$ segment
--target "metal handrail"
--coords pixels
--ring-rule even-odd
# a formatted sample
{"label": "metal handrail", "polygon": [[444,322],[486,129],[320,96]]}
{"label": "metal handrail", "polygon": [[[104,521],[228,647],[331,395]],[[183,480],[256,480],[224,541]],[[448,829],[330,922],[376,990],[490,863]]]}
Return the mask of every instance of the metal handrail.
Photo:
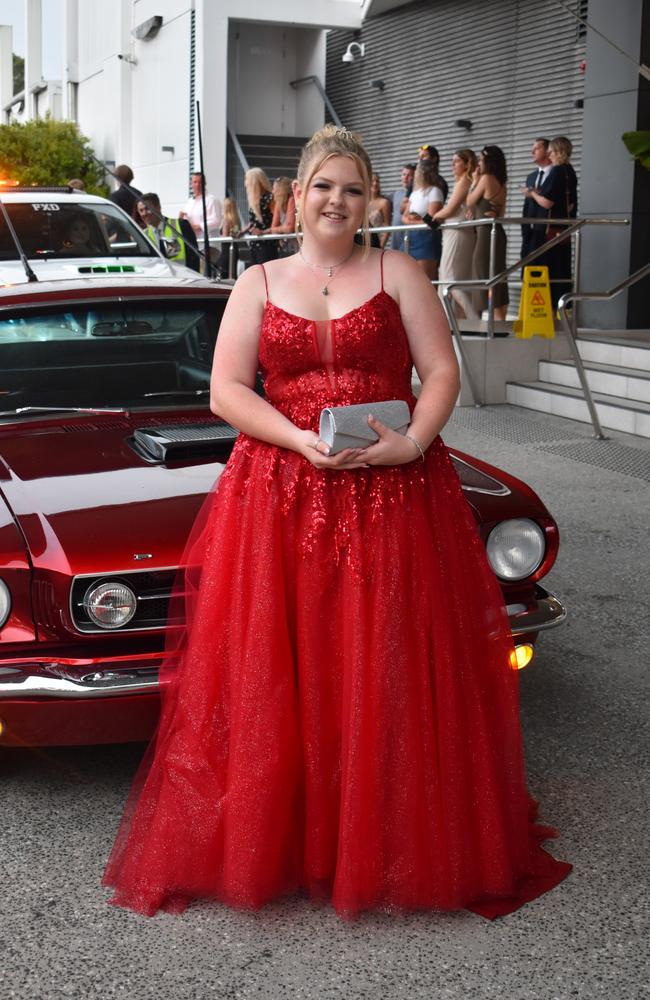
{"label": "metal handrail", "polygon": [[[456,340],[465,369],[465,375],[476,407],[482,406],[482,395],[478,391],[471,372],[453,306],[452,291],[456,288],[481,288],[489,291],[512,273],[529,264],[537,258],[575,233],[578,240],[580,230],[587,225],[629,225],[629,220],[599,219],[582,218],[570,220],[562,219],[552,221],[554,225],[558,224],[567,226],[561,233],[541,245],[498,274],[486,279],[471,279],[445,284],[442,294],[443,302],[452,333]],[[521,224],[522,217],[506,217],[498,220],[490,219],[473,220],[454,224],[458,228],[474,225],[491,225],[496,221],[500,222],[504,221],[508,224]],[[490,312],[488,308],[488,335],[492,335]],[[578,270],[574,268],[574,284],[579,280]],[[575,327],[576,321],[575,315],[572,320]],[[574,328],[572,332],[574,338],[576,332]],[[530,218],[525,220],[530,224]],[[488,306],[492,301],[490,296]]]}
{"label": "metal handrail", "polygon": [[291,87],[297,90],[297,87],[306,83],[313,83],[318,91],[333,121],[338,127],[342,127],[342,123],[332,104],[330,99],[319,77],[315,75],[310,75],[289,82]]}
{"label": "metal handrail", "polygon": [[233,147],[243,170],[246,172],[250,169],[249,165],[238,139],[236,135],[229,125],[227,131],[233,145]]}
{"label": "metal handrail", "polygon": [[[554,225],[566,225],[566,229],[498,274],[486,279],[470,279],[444,284],[442,298],[452,334],[456,340],[464,367],[464,373],[476,407],[483,405],[473,377],[453,306],[452,291],[456,288],[480,288],[489,290],[509,276],[573,234],[579,237],[580,230],[587,225],[629,225],[629,219],[583,219],[553,219]],[[568,303],[590,300],[609,300],[650,273],[650,262],[608,291],[585,293],[575,290],[560,297],[558,308],[562,327],[566,335],[590,414],[596,438],[606,440],[602,430],[584,368],[577,346],[575,331],[572,326],[575,322],[575,314],[570,323],[567,313]],[[234,245],[243,242],[295,239],[298,234],[283,234],[245,235],[241,237],[209,237],[209,245],[230,244],[229,261],[229,279],[233,279]],[[425,231],[429,227],[424,223],[416,226],[403,224],[370,228],[370,232],[392,232],[417,229]],[[489,218],[444,224],[440,228],[469,228],[481,225],[492,225],[496,220]],[[497,220],[506,224],[520,224],[531,222],[527,217],[505,217]]]}
{"label": "metal handrail", "polygon": [[558,310],[561,323],[568,340],[578,375],[590,414],[595,438],[602,440],[607,440],[601,429],[600,422],[587,378],[586,373],[567,314],[567,310],[569,303],[580,301],[606,301],[616,297],[619,293],[650,274],[650,262],[624,279],[607,292],[572,292],[562,295],[558,303]]}

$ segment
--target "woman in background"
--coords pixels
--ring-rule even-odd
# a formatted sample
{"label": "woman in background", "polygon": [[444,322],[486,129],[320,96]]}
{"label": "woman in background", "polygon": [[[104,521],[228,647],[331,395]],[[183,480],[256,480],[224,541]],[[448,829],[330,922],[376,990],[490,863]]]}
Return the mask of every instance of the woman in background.
{"label": "woman in background", "polygon": [[[381,193],[380,176],[376,173],[372,173],[371,196],[369,207],[369,224],[371,228],[391,225],[391,220],[392,208],[391,203],[388,198],[384,197]],[[371,234],[371,244],[383,249],[387,242],[390,234],[387,232]]]}
{"label": "woman in background", "polygon": [[[429,160],[420,160],[415,172],[413,190],[408,200],[408,205],[403,217],[403,222],[412,226],[423,222],[423,216],[433,216],[442,208],[444,201],[444,194],[439,182],[439,177],[434,163]],[[430,280],[436,280],[438,275],[438,265],[441,254],[441,236],[439,231],[428,229],[408,233],[409,241],[409,255],[414,258]]]}
{"label": "woman in background", "polygon": [[[292,191],[292,182],[287,176],[280,176],[273,182],[273,190],[274,212],[269,232],[276,234],[287,234],[294,233],[296,228],[296,216],[295,201]],[[294,240],[279,240],[277,246],[279,256],[286,256],[291,253],[295,253],[298,248]]]}
{"label": "woman in background", "polygon": [[[468,218],[477,219],[502,217],[505,213],[507,190],[507,171],[505,157],[501,148],[495,145],[486,145],[479,154],[477,174],[467,196]],[[473,277],[486,280],[490,275],[490,258],[491,226],[476,226],[476,238],[473,259]],[[492,289],[495,319],[505,321],[509,299],[507,282],[501,282]],[[494,276],[506,268],[506,236],[502,225],[496,225],[496,243],[493,267]],[[475,301],[479,315],[488,305],[488,291],[475,292]]]}
{"label": "woman in background", "polygon": [[225,196],[223,204],[223,215],[221,227],[221,235],[227,237],[236,237],[240,234],[241,228],[241,220],[238,207],[234,198]]}
{"label": "woman in background", "polygon": [[[245,175],[245,186],[249,210],[249,224],[243,232],[255,235],[261,235],[269,231],[272,224],[274,207],[272,185],[266,173],[260,168],[250,168]],[[251,254],[254,264],[273,259],[277,256],[277,247],[274,241],[250,242]]]}
{"label": "woman in background", "polygon": [[[221,236],[236,238],[240,235],[242,227],[238,206],[234,198],[226,196],[223,202],[223,214],[220,232]],[[235,278],[237,274],[237,266],[239,259],[239,253],[238,246],[234,244],[222,244],[220,258],[220,277],[225,278]]]}
{"label": "woman in background", "polygon": [[[472,278],[472,263],[476,237],[475,230],[469,226],[457,229],[445,229],[442,234],[442,252],[439,271],[439,279],[441,283],[450,284],[456,281]],[[435,222],[465,222],[467,211],[466,199],[472,183],[472,178],[477,166],[477,159],[474,151],[465,147],[456,151],[452,158],[452,170],[454,178],[454,187],[449,200],[434,216]],[[471,291],[459,288],[452,291],[456,314],[460,318],[476,318],[478,314],[472,302]],[[444,284],[437,288],[442,298]]]}

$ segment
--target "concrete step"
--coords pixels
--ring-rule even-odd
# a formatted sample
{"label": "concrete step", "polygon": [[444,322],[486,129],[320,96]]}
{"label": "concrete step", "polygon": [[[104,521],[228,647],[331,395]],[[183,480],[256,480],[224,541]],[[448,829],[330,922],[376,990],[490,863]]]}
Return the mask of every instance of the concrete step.
{"label": "concrete step", "polygon": [[601,340],[622,340],[626,341],[633,340],[639,341],[650,345],[650,329],[603,330],[594,328],[580,327],[578,330],[578,338]]}
{"label": "concrete step", "polygon": [[[587,376],[587,380],[592,391],[627,399],[650,403],[650,372],[619,366],[600,364],[593,362],[586,362],[584,366]],[[539,381],[557,385],[581,388],[577,370],[571,360],[550,361],[541,360],[538,365]]]}
{"label": "concrete step", "polygon": [[[506,386],[506,399],[508,403],[526,408],[561,416],[587,423],[591,422],[587,405],[583,397],[582,390],[569,386],[561,386],[548,382],[509,382]],[[606,394],[594,391],[593,396],[599,418],[603,427],[650,438],[650,403]]]}
{"label": "concrete step", "polygon": [[605,365],[636,369],[643,371],[650,371],[650,342],[639,339],[608,336],[606,340],[598,336],[581,336],[577,340],[579,353],[585,362],[593,362]]}

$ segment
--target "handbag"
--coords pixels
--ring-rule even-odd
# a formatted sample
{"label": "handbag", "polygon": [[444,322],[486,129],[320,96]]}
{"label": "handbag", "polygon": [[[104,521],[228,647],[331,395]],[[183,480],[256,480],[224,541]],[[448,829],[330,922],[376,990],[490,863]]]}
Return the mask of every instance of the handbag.
{"label": "handbag", "polygon": [[336,407],[324,408],[320,415],[319,438],[330,446],[330,456],[348,448],[365,448],[379,440],[378,436],[368,423],[368,416],[372,415],[392,430],[405,435],[410,422],[410,411],[407,403],[403,400],[389,400]]}

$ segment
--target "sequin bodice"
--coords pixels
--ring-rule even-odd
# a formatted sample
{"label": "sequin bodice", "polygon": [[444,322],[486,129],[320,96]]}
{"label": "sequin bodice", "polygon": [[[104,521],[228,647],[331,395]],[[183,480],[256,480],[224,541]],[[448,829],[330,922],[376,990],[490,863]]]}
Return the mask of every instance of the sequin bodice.
{"label": "sequin bodice", "polygon": [[397,302],[383,290],[339,319],[316,321],[295,315],[267,300],[261,330],[259,354],[266,394],[271,404],[298,426],[316,428],[322,407],[392,399],[404,399],[414,406],[411,388],[412,361]]}

